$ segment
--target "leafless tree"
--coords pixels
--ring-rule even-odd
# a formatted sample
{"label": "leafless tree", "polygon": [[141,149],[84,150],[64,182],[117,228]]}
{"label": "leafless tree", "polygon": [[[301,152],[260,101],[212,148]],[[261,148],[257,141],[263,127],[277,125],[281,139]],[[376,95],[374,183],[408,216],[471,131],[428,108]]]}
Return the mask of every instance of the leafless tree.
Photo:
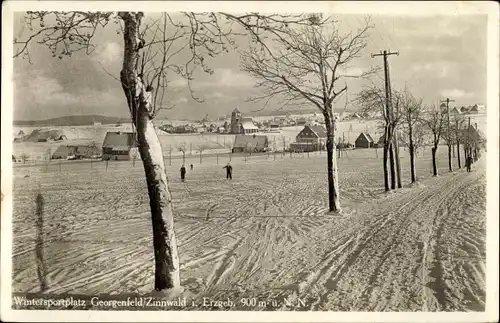
{"label": "leafless tree", "polygon": [[464,138],[462,138],[463,129],[465,125],[465,121],[463,117],[459,115],[454,115],[451,121],[452,125],[452,133],[454,137],[454,140],[456,144],[457,154],[457,158],[458,168],[461,169],[460,145],[460,144],[464,142]]}
{"label": "leafless tree", "polygon": [[402,118],[401,126],[402,134],[401,138],[408,148],[410,159],[411,181],[413,184],[417,180],[415,168],[415,159],[417,150],[423,145],[425,138],[425,131],[421,120],[422,112],[424,107],[421,99],[416,99],[407,87],[400,93],[400,103]]}
{"label": "leafless tree", "polygon": [[203,151],[207,149],[208,148],[207,145],[203,144],[199,144],[201,145],[198,145],[198,150],[200,157],[200,164],[202,164],[202,157]]}
{"label": "leafless tree", "polygon": [[[388,108],[386,102],[386,97],[385,88],[372,84],[360,92],[356,100],[358,101],[362,108],[363,112],[379,112],[382,117],[382,125],[384,132],[383,165],[385,190],[388,191],[396,188],[396,179],[394,159],[394,154],[392,145],[396,128],[401,121],[402,115],[400,108],[399,96],[397,93],[391,96],[392,100],[392,109]],[[390,164],[390,186],[389,183],[389,172],[387,162],[389,158]]]}
{"label": "leafless tree", "polygon": [[178,151],[182,152],[183,158],[183,166],[185,163],[185,157],[187,149],[187,146],[185,142],[178,144]]}
{"label": "leafless tree", "polygon": [[28,159],[29,156],[25,153],[22,153],[20,156],[20,158],[23,163],[24,165]]}
{"label": "leafless tree", "polygon": [[439,109],[434,106],[429,110],[423,112],[422,117],[422,121],[431,133],[432,155],[433,173],[434,177],[438,175],[437,162],[437,158],[436,156],[439,144],[443,134],[445,131],[445,127],[446,115]]}
{"label": "leafless tree", "polygon": [[329,211],[340,211],[336,155],[335,150],[335,121],[333,109],[335,100],[347,90],[347,84],[342,80],[348,77],[365,77],[373,71],[368,71],[360,75],[348,75],[346,71],[354,60],[359,57],[366,46],[368,32],[371,27],[367,19],[364,26],[357,30],[344,34],[340,32],[337,23],[333,21],[317,25],[313,24],[297,28],[281,27],[281,34],[271,37],[265,50],[255,47],[242,54],[242,69],[258,80],[257,87],[263,90],[265,95],[251,99],[254,100],[263,100],[267,103],[273,99],[280,100],[285,104],[297,104],[305,102],[316,107],[322,112],[325,122],[328,136],[327,143],[329,203]]}
{"label": "leafless tree", "polygon": [[44,226],[43,222],[44,218],[44,200],[43,196],[39,190],[36,197],[36,230],[35,251],[37,267],[37,275],[39,282],[41,292],[45,291],[48,287],[47,278],[47,270],[46,263],[44,259],[44,254],[43,250],[44,244]]}
{"label": "leafless tree", "polygon": [[[203,13],[183,12],[178,19],[167,13],[163,13],[147,21],[143,12],[81,12],[27,11],[24,18],[29,30],[29,36],[14,39],[15,57],[25,57],[31,61],[30,45],[46,46],[54,56],[60,59],[71,56],[78,51],[84,51],[89,55],[95,48],[93,40],[99,28],[103,28],[114,22],[120,28],[116,31],[123,36],[123,63],[120,75],[116,80],[120,83],[127,101],[132,123],[137,134],[138,147],[144,166],[150,202],[155,262],[155,290],[162,290],[180,287],[179,264],[173,221],[171,195],[166,175],[161,146],[152,121],[161,109],[172,107],[165,92],[168,86],[170,71],[183,76],[187,81],[192,97],[197,101],[201,102],[192,89],[193,74],[198,68],[209,74],[213,73],[206,63],[205,57],[213,57],[224,52],[228,52],[230,47],[235,46],[234,36],[250,36],[253,43],[260,44],[263,50],[271,51],[264,42],[268,34],[278,38],[283,34],[282,29],[289,25],[321,25],[324,19],[317,14],[297,15],[262,14],[252,13],[238,15],[226,13]],[[174,56],[184,60],[182,64],[174,64]],[[235,25],[243,32],[236,32]],[[180,46],[172,46],[174,42]]]}

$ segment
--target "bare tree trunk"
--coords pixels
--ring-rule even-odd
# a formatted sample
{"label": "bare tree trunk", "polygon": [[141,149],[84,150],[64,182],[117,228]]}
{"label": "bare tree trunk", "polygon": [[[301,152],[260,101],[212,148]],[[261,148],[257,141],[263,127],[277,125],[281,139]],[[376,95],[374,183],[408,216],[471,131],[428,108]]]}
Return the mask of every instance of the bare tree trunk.
{"label": "bare tree trunk", "polygon": [[124,60],[120,77],[127,101],[137,132],[138,147],[145,171],[151,214],[155,263],[155,290],[162,290],[180,287],[179,264],[175,234],[171,198],[166,174],[161,146],[150,115],[151,107],[151,93],[145,91],[145,86],[139,77],[136,68],[138,55],[139,26],[142,17],[142,13],[119,12],[120,17],[124,20]]}
{"label": "bare tree trunk", "polygon": [[453,171],[452,164],[452,145],[450,144],[448,144],[448,161],[449,171],[451,172]]}
{"label": "bare tree trunk", "polygon": [[44,199],[41,193],[38,193],[36,199],[36,215],[37,219],[36,224],[36,235],[35,250],[37,266],[37,274],[40,286],[40,290],[41,292],[45,291],[48,287],[47,278],[47,271],[46,264],[44,260],[44,254],[43,250],[44,240],[43,222],[44,204]]}
{"label": "bare tree trunk", "polygon": [[389,147],[388,145],[384,145],[383,152],[383,161],[384,179],[385,191],[390,191],[389,178],[389,174],[387,162],[388,160],[388,155]]}
{"label": "bare tree trunk", "polygon": [[415,160],[415,148],[413,142],[412,134],[410,131],[409,142],[409,146],[410,162],[411,182],[414,183],[416,182]]}
{"label": "bare tree trunk", "polygon": [[438,175],[437,165],[436,161],[436,157],[437,147],[435,146],[433,147],[432,148],[432,157],[433,171],[433,175],[436,176]]}
{"label": "bare tree trunk", "polygon": [[391,179],[391,189],[396,189],[396,175],[395,164],[394,151],[392,142],[390,142],[389,147],[389,159]]}
{"label": "bare tree trunk", "polygon": [[457,141],[457,156],[458,168],[461,169],[461,165],[460,150],[460,144],[458,140]]}
{"label": "bare tree trunk", "polygon": [[389,181],[389,175],[387,161],[388,163],[388,153],[389,145],[387,140],[388,132],[388,128],[386,125],[385,130],[384,137],[383,158],[383,163],[384,179],[385,191],[389,191],[390,190]]}
{"label": "bare tree trunk", "polygon": [[325,114],[325,120],[327,131],[327,162],[328,180],[329,202],[329,211],[339,212],[341,211],[339,199],[338,176],[335,141],[335,126],[333,116],[329,116],[328,114]]}

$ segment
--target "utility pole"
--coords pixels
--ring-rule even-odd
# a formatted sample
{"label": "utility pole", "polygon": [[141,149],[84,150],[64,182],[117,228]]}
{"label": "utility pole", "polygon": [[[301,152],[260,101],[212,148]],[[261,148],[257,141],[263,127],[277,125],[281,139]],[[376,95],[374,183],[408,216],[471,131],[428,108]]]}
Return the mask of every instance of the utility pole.
{"label": "utility pole", "polygon": [[470,130],[471,124],[470,126],[471,119],[472,118],[468,117],[468,121],[467,136],[467,145],[466,164],[467,162],[467,158],[470,157],[471,146],[470,141]]}
{"label": "utility pole", "polygon": [[[393,52],[385,50],[378,54],[371,54],[372,58],[379,56],[383,56],[384,62],[385,81],[386,99],[386,114],[389,116],[391,125],[389,127],[389,134],[392,130],[394,133],[392,146],[394,146],[396,168],[396,172],[398,188],[402,188],[400,163],[399,156],[399,148],[397,127],[393,131],[392,127],[392,123],[394,122],[394,112],[392,104],[392,98],[390,80],[389,67],[388,60],[388,56],[393,55],[399,55],[399,51]],[[391,162],[391,175],[394,175],[393,165]],[[392,176],[392,187],[394,190],[394,176]],[[392,155],[392,150],[390,147],[390,151]]]}
{"label": "utility pole", "polygon": [[447,121],[448,127],[447,125],[448,153],[448,157],[449,171],[451,172],[453,171],[452,164],[452,160],[451,151],[452,147],[450,131],[450,115],[449,102],[455,102],[454,100],[450,100],[450,98],[448,98],[444,101],[441,101],[441,104],[442,103],[446,102],[447,114]]}

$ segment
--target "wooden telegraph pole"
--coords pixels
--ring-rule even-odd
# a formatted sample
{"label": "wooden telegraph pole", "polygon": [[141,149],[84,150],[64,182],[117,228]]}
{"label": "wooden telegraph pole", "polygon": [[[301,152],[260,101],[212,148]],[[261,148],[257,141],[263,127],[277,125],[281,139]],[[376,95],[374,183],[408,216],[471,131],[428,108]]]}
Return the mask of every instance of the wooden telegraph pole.
{"label": "wooden telegraph pole", "polygon": [[[393,52],[385,50],[379,54],[372,54],[372,58],[378,56],[383,56],[384,62],[385,81],[386,99],[386,113],[389,117],[392,125],[394,119],[394,112],[392,104],[392,98],[390,80],[389,67],[388,60],[388,56],[393,55],[399,55],[399,51]],[[392,129],[392,126],[389,126],[389,133],[393,130],[394,134],[393,137],[393,141],[391,144],[394,148],[394,153],[396,168],[396,172],[394,170],[394,166],[391,162],[391,186],[393,190],[395,188],[394,173],[396,173],[398,188],[402,188],[400,163],[399,156],[399,149],[397,125],[395,129]],[[392,156],[392,148],[390,148],[390,152]]]}
{"label": "wooden telegraph pole", "polygon": [[450,128],[450,115],[449,102],[455,102],[454,100],[450,100],[448,97],[445,101],[441,101],[441,103],[442,103],[446,102],[447,114],[447,121],[448,127],[447,125],[448,153],[448,159],[449,171],[451,172],[453,171],[452,164],[452,154],[451,150],[453,145],[452,145],[451,141]]}

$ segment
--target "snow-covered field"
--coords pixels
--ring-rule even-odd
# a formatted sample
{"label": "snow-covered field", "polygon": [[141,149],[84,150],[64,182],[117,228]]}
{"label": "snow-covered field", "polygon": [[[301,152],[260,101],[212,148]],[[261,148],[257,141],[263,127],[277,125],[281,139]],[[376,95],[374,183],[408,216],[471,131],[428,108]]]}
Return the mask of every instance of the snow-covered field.
{"label": "snow-covered field", "polygon": [[[348,157],[339,160],[340,195],[343,208],[342,215],[327,215],[326,157],[324,153],[290,157],[252,156],[246,164],[241,156],[232,160],[234,170],[233,181],[226,181],[222,167],[226,159],[205,158],[201,166],[193,156],[194,171],[188,171],[186,183],[180,181],[178,161],[167,168],[175,214],[175,225],[181,264],[181,281],[187,292],[196,297],[208,296],[221,300],[254,297],[260,300],[285,299],[291,303],[303,300],[305,306],[298,309],[353,311],[483,311],[485,307],[485,157],[474,165],[472,174],[461,170],[447,172],[446,147],[440,147],[438,152],[441,176],[431,177],[430,149],[417,159],[418,185],[409,186],[408,155],[401,149],[404,188],[389,194],[383,192],[381,153],[377,159],[373,149],[349,151]],[[13,292],[38,292],[35,253],[35,196],[39,189],[45,198],[44,226],[44,250],[48,273],[49,293],[68,293],[92,295],[99,293],[147,293],[153,289],[154,268],[147,193],[142,166],[124,162],[110,163],[107,172],[103,162],[64,164],[60,172],[56,165],[50,165],[45,173],[42,165],[15,166],[13,228]],[[245,306],[238,302],[232,310],[263,310],[258,306]],[[284,302],[278,309],[288,309]]]}

